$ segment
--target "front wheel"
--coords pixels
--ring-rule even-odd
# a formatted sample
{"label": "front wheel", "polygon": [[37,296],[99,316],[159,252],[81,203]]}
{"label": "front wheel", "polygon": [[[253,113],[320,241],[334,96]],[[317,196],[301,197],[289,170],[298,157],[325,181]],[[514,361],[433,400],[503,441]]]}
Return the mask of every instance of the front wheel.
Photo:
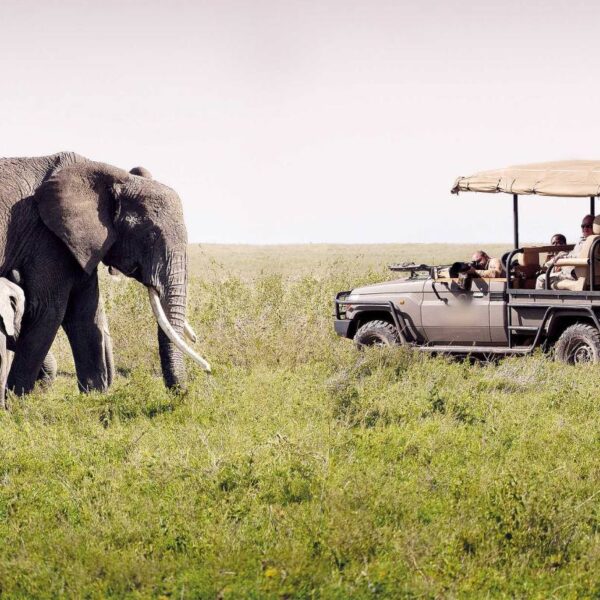
{"label": "front wheel", "polygon": [[359,328],[353,339],[355,344],[358,349],[368,346],[389,346],[399,344],[399,338],[397,330],[393,324],[380,320],[376,320],[368,322]]}
{"label": "front wheel", "polygon": [[597,329],[591,325],[582,323],[577,323],[568,327],[561,335],[555,345],[555,355],[557,359],[568,364],[591,363],[595,363],[600,361],[600,335]]}

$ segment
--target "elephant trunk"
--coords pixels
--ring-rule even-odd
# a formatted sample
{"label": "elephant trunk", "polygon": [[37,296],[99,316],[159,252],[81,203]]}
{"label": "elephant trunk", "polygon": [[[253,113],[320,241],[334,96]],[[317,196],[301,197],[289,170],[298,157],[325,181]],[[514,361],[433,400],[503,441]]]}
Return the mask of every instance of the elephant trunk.
{"label": "elephant trunk", "polygon": [[[160,284],[159,293],[161,302],[165,315],[174,331],[180,338],[183,334],[185,319],[187,289],[186,266],[185,253],[176,253],[168,257],[164,271],[159,275]],[[184,361],[182,352],[159,326],[158,331],[159,352],[164,382],[168,388],[184,388],[186,375]]]}
{"label": "elephant trunk", "polygon": [[[158,292],[154,288],[150,288],[149,293],[150,303],[159,326],[159,331],[162,331],[173,344],[182,352],[200,365],[206,372],[211,373],[211,368],[209,363],[188,346],[176,332],[170,323],[161,304]],[[193,334],[194,342],[196,337],[190,327],[186,324],[184,327],[184,333],[188,337]],[[186,326],[191,333],[186,333]]]}
{"label": "elephant trunk", "polygon": [[169,255],[164,271],[157,278],[157,285],[149,288],[149,293],[151,305],[159,326],[158,331],[159,352],[163,376],[165,384],[168,388],[178,388],[183,389],[185,384],[185,373],[184,354],[188,355],[202,366],[206,371],[210,371],[210,366],[185,343],[182,338],[186,333],[186,323],[185,319],[187,286],[185,252]]}

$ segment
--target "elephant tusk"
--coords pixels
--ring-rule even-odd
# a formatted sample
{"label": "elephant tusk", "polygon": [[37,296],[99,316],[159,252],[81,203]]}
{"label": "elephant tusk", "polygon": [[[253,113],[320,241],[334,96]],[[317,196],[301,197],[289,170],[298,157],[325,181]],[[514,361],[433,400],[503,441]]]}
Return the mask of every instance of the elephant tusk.
{"label": "elephant tusk", "polygon": [[184,328],[183,332],[185,337],[190,341],[193,343],[197,343],[197,336],[196,334],[190,325],[186,320],[184,323]]}
{"label": "elephant tusk", "polygon": [[210,364],[187,345],[176,332],[170,323],[163,308],[157,291],[153,288],[149,287],[148,292],[151,306],[155,317],[161,329],[173,344],[182,352],[187,355],[199,365],[205,371],[209,373],[211,372]]}

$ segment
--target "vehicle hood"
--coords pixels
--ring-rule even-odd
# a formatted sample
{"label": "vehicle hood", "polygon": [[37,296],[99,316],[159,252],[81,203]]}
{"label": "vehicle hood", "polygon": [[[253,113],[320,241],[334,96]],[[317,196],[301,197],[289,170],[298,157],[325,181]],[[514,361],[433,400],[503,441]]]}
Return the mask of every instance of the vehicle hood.
{"label": "vehicle hood", "polygon": [[426,280],[427,279],[416,279],[404,278],[398,280],[388,281],[361,287],[353,289],[350,296],[359,296],[382,295],[411,292],[419,292],[423,290]]}

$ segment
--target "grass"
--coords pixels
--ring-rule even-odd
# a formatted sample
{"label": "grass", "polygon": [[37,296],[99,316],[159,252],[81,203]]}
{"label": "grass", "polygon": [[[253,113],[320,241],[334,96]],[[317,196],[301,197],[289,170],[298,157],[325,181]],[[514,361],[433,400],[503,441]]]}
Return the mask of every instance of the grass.
{"label": "grass", "polygon": [[0,415],[0,597],[262,598],[485,597],[577,598],[600,596],[600,402],[600,372],[593,368],[563,366],[541,355],[477,365],[413,354],[400,348],[359,353],[332,333],[331,298],[336,291],[385,277],[384,263],[411,258],[459,259],[473,248],[398,248],[308,247],[285,248],[192,248],[189,317],[200,338],[199,345],[216,369],[211,378],[191,368],[189,389],[179,397],[166,392],[160,379],[153,321],[144,290],[130,281],[102,278],[120,376],[109,394],[78,395],[64,337],[56,341],[62,374],[53,389],[11,401],[11,410]]}

